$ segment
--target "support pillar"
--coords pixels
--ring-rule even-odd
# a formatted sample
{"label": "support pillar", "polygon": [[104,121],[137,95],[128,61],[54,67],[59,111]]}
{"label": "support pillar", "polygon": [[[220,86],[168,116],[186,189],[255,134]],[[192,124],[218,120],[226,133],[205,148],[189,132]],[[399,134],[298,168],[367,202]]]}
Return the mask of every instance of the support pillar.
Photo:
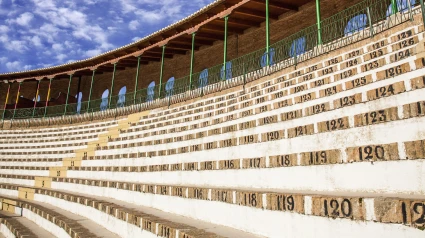
{"label": "support pillar", "polygon": [[163,76],[164,60],[165,51],[166,45],[163,45],[162,48],[161,66],[160,75],[159,89],[158,98],[162,97],[161,96],[162,80]]}
{"label": "support pillar", "polygon": [[269,0],[266,0],[266,56],[266,65],[269,66],[270,64],[270,40],[269,17]]}
{"label": "support pillar", "polygon": [[77,93],[77,101],[78,103],[80,88],[81,90],[81,82],[82,76],[79,76],[78,80]]}
{"label": "support pillar", "polygon": [[51,90],[51,86],[53,78],[50,78],[49,81],[48,91],[47,94],[45,107],[44,116],[45,117],[47,113],[47,109],[50,97]]}
{"label": "support pillar", "polygon": [[87,112],[89,112],[91,100],[93,85],[93,83],[95,75],[96,69],[93,69],[92,77],[91,80],[90,89],[88,101]]}
{"label": "support pillar", "polygon": [[67,108],[69,99],[70,88],[72,80],[73,74],[70,74],[69,83],[67,93],[66,102],[64,111],[64,115],[66,115],[67,112]]}
{"label": "support pillar", "polygon": [[19,84],[16,98],[15,102],[14,111],[12,119],[15,117],[17,106],[19,99],[21,87],[22,82],[19,82]]}
{"label": "support pillar", "polygon": [[228,15],[224,17],[225,21],[225,25],[224,42],[224,61],[223,65],[224,79],[221,80],[226,80],[227,78],[227,71],[226,67],[227,57],[227,42],[228,26]]}
{"label": "support pillar", "polygon": [[196,32],[193,32],[192,35],[192,45],[191,56],[190,73],[190,79],[189,90],[193,89],[192,88],[193,73],[194,57],[195,40],[195,38]]}
{"label": "support pillar", "polygon": [[39,82],[37,79],[37,88],[34,100],[34,103],[32,116],[33,118],[35,114],[36,104],[37,106],[37,101],[39,93],[40,83],[41,79]]}
{"label": "support pillar", "polygon": [[8,88],[6,96],[6,100],[5,101],[3,110],[4,110],[2,115],[2,119],[4,122],[4,118],[6,110],[7,104],[9,98],[11,85],[12,84],[8,83]]}
{"label": "support pillar", "polygon": [[117,63],[114,63],[114,65],[112,77],[111,88],[109,96],[109,101],[108,108],[110,108],[112,99],[114,84],[114,82],[116,70]]}
{"label": "support pillar", "polygon": [[392,12],[392,14],[396,14],[398,12],[396,0],[391,0]]}
{"label": "support pillar", "polygon": [[370,11],[370,9],[371,8],[367,7],[367,16],[370,29],[370,34],[372,38],[374,35],[373,27],[372,22]]}
{"label": "support pillar", "polygon": [[423,21],[424,26],[425,24],[425,11],[424,0],[420,0],[421,10]]}
{"label": "support pillar", "polygon": [[320,0],[316,0],[316,10],[317,22],[318,38],[318,45],[322,45],[322,39],[321,28],[321,24],[320,7]]}
{"label": "support pillar", "polygon": [[133,101],[134,99],[133,103],[136,104],[136,97],[138,85],[138,80],[139,76],[140,66],[141,56],[138,56],[137,59],[137,67],[136,72],[135,85],[134,92]]}

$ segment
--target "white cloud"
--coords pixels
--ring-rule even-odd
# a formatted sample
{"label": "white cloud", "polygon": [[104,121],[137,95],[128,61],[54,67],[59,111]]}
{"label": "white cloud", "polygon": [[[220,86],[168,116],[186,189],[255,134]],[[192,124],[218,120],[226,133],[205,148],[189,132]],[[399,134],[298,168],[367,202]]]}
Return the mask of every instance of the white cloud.
{"label": "white cloud", "polygon": [[132,37],[132,42],[135,42],[140,40],[142,38],[140,37],[134,37],[133,39]]}
{"label": "white cloud", "polygon": [[63,51],[64,49],[62,45],[63,44],[56,43],[52,45],[52,49],[59,52]]}
{"label": "white cloud", "polygon": [[133,20],[129,22],[129,26],[128,24],[130,30],[135,30],[139,27],[140,23],[136,20]]}
{"label": "white cloud", "polygon": [[9,42],[4,44],[5,48],[9,50],[10,51],[15,51],[20,53],[24,53],[27,49],[28,51],[28,45],[27,47],[26,41],[18,40],[13,40]]}
{"label": "white cloud", "polygon": [[137,9],[132,0],[120,0],[120,2],[123,12],[126,13],[132,12],[136,10]]}
{"label": "white cloud", "polygon": [[17,61],[12,61],[14,62],[8,62],[7,61],[6,66],[10,71],[14,71],[14,72],[22,70],[21,69],[21,63]]}
{"label": "white cloud", "polygon": [[6,62],[6,64],[5,64],[7,68],[8,69],[13,72],[23,71],[28,70],[32,68],[32,65],[21,65],[23,64],[19,61],[15,61],[11,62]]}
{"label": "white cloud", "polygon": [[59,54],[56,56],[56,60],[57,59],[61,62],[63,62],[67,57],[67,55],[65,54]]}
{"label": "white cloud", "polygon": [[26,12],[22,14],[16,19],[16,23],[22,26],[28,26],[31,21],[32,20],[34,16],[33,14],[29,12]]}
{"label": "white cloud", "polygon": [[162,14],[160,10],[148,11],[144,9],[139,9],[134,13],[144,22],[146,22],[151,24],[160,23],[166,16]]}
{"label": "white cloud", "polygon": [[0,25],[0,33],[4,33],[3,34],[8,32],[10,30],[8,26],[4,25]]}
{"label": "white cloud", "polygon": [[91,49],[93,50],[89,50],[85,52],[84,56],[89,57],[93,57],[98,55],[102,53],[103,52],[99,49]]}
{"label": "white cloud", "polygon": [[33,34],[41,38],[42,39],[44,39],[49,43],[53,44],[57,41],[58,35],[59,34],[63,32],[65,32],[52,24],[48,23],[43,23],[43,25],[38,28],[40,29],[34,29],[29,31],[29,33]]}
{"label": "white cloud", "polygon": [[4,43],[4,44],[8,42],[9,41],[9,37],[6,35],[0,35],[0,42]]}
{"label": "white cloud", "polygon": [[39,36],[34,36],[30,39],[31,41],[34,45],[34,46],[39,47],[43,46],[42,45],[41,40]]}

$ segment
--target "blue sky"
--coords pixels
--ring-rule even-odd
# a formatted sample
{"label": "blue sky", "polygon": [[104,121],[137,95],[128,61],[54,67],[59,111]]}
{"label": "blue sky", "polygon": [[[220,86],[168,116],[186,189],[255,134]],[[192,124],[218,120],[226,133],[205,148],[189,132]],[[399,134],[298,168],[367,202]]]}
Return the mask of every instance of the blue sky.
{"label": "blue sky", "polygon": [[135,41],[183,18],[193,13],[214,0],[0,0],[0,73],[21,71],[52,66],[92,57],[107,51]]}

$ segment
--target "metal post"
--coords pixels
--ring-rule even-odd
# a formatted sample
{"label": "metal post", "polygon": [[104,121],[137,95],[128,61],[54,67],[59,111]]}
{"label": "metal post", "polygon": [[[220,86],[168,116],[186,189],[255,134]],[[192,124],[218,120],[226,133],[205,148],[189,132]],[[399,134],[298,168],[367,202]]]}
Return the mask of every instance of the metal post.
{"label": "metal post", "polygon": [[114,67],[112,77],[111,88],[109,96],[109,101],[108,108],[110,108],[112,99],[114,85],[114,81],[115,77],[116,67],[117,63],[114,63]]}
{"label": "metal post", "polygon": [[88,103],[87,112],[89,112],[91,101],[92,92],[94,79],[95,75],[96,69],[93,69],[93,71],[91,81],[90,90],[89,94]]}
{"label": "metal post", "polygon": [[397,7],[396,0],[391,0],[392,12],[392,14],[396,14],[398,12]]}
{"label": "metal post", "polygon": [[425,10],[424,1],[422,0],[420,0],[421,10],[423,21],[424,26],[425,24]]}
{"label": "metal post", "polygon": [[3,122],[4,120],[4,118],[6,110],[7,104],[9,97],[11,85],[12,84],[8,83],[8,88],[6,96],[5,104],[4,105],[4,109],[2,117]]}
{"label": "metal post", "polygon": [[267,53],[266,61],[266,65],[269,66],[270,64],[270,40],[269,17],[269,0],[266,0],[266,55]]}
{"label": "metal post", "polygon": [[81,90],[80,86],[81,88],[81,82],[82,76],[79,76],[78,80],[77,93],[77,101],[78,103],[80,88]]}
{"label": "metal post", "polygon": [[32,118],[33,118],[35,114],[36,104],[37,106],[37,101],[39,93],[40,81],[37,81],[37,88],[34,100],[34,105],[33,109]]}
{"label": "metal post", "polygon": [[64,112],[64,115],[66,115],[67,111],[68,102],[69,98],[70,88],[72,80],[72,78],[73,74],[70,74],[69,84],[68,87],[66,101]]}
{"label": "metal post", "polygon": [[17,106],[19,99],[21,86],[22,82],[19,82],[18,90],[15,102],[14,111],[12,119],[14,119],[16,112]]}
{"label": "metal post", "polygon": [[370,34],[372,38],[374,35],[373,27],[372,22],[370,11],[370,9],[371,8],[367,7],[367,16],[370,28]]}
{"label": "metal post", "polygon": [[136,75],[135,82],[134,97],[133,95],[134,105],[136,102],[136,97],[138,85],[139,72],[140,68],[140,64],[141,56],[138,56],[137,59],[138,59],[137,66]]}
{"label": "metal post", "polygon": [[322,45],[322,41],[321,28],[321,24],[320,7],[320,0],[316,0],[316,10],[317,22],[318,38],[318,45]]}
{"label": "metal post", "polygon": [[224,61],[223,65],[224,65],[223,67],[224,79],[221,80],[226,80],[227,78],[227,71],[226,67],[227,57],[227,41],[228,25],[228,16],[225,16],[225,25],[224,42]]}
{"label": "metal post", "polygon": [[294,62],[295,68],[297,65],[297,43],[298,43],[296,39],[294,42]]}
{"label": "metal post", "polygon": [[163,45],[162,48],[162,52],[161,65],[160,76],[159,89],[158,98],[162,97],[161,96],[161,92],[162,82],[163,74],[164,62],[164,58],[166,45]]}
{"label": "metal post", "polygon": [[190,81],[189,90],[193,89],[192,88],[192,82],[193,72],[194,56],[195,40],[195,38],[196,32],[193,32],[192,35],[192,46],[191,57],[190,74]]}
{"label": "metal post", "polygon": [[50,96],[51,90],[51,85],[53,78],[50,78],[49,83],[47,96],[46,101],[44,114],[43,118],[44,117],[46,116],[48,104]]}
{"label": "metal post", "polygon": [[245,66],[245,62],[243,62],[243,87],[245,91],[246,79],[246,73]]}

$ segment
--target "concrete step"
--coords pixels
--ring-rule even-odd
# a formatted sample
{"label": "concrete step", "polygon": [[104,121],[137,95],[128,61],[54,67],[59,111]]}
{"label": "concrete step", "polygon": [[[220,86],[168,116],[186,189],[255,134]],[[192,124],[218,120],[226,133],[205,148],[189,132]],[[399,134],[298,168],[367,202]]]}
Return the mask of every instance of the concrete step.
{"label": "concrete step", "polygon": [[13,220],[20,224],[27,229],[29,229],[35,235],[40,238],[55,238],[56,236],[39,226],[35,223],[31,221],[24,217],[4,211],[0,211],[0,216],[2,219]]}
{"label": "concrete step", "polygon": [[[111,213],[113,209],[117,209],[117,212],[127,212],[133,215],[137,214],[141,214],[142,225],[142,229],[146,229],[145,219],[149,219],[149,227],[154,224],[159,224],[157,229],[152,228],[151,232],[157,235],[161,236],[161,226],[165,229],[171,228],[173,234],[178,229],[180,236],[182,231],[187,235],[203,233],[210,235],[212,237],[234,237],[255,238],[264,237],[221,225],[214,224],[170,213],[164,212],[160,210],[152,208],[129,203],[114,199],[90,195],[89,198],[87,195],[78,193],[70,193],[66,191],[58,190],[53,190],[71,196],[78,196],[88,198],[92,201],[107,204],[106,206],[111,209]],[[40,201],[44,204],[48,202],[55,206],[69,204],[64,206],[63,209],[78,213],[82,216],[87,217],[91,212],[83,211],[84,207],[80,207],[81,204],[68,202],[63,203],[64,200],[41,194],[36,194],[33,199]],[[115,228],[103,223],[98,221],[101,219],[97,219],[99,224],[101,224],[110,230]],[[132,224],[127,217],[127,226]],[[88,218],[92,219],[97,216],[94,215]],[[125,235],[120,233],[120,235],[124,237]]]}
{"label": "concrete step", "polygon": [[[36,223],[39,227],[49,225],[51,230],[53,222],[49,222],[44,218],[40,217],[44,212],[44,217],[47,213],[51,217],[55,217],[60,220],[64,222],[65,227],[73,229],[72,232],[79,232],[80,237],[93,237],[116,238],[120,236],[109,231],[91,220],[81,216],[75,214],[69,211],[53,206],[49,204],[33,200],[26,200],[18,199],[12,196],[7,196],[2,194],[1,197],[7,199],[11,201],[15,201],[22,204],[23,209],[22,214],[27,219],[33,219],[32,221]],[[9,210],[9,214],[14,215],[20,212],[20,207],[14,206],[15,214]],[[29,205],[33,208],[37,208],[40,212],[33,211],[25,208],[25,204]],[[55,231],[64,229],[58,225],[53,224]],[[66,229],[65,232],[69,232]]]}

